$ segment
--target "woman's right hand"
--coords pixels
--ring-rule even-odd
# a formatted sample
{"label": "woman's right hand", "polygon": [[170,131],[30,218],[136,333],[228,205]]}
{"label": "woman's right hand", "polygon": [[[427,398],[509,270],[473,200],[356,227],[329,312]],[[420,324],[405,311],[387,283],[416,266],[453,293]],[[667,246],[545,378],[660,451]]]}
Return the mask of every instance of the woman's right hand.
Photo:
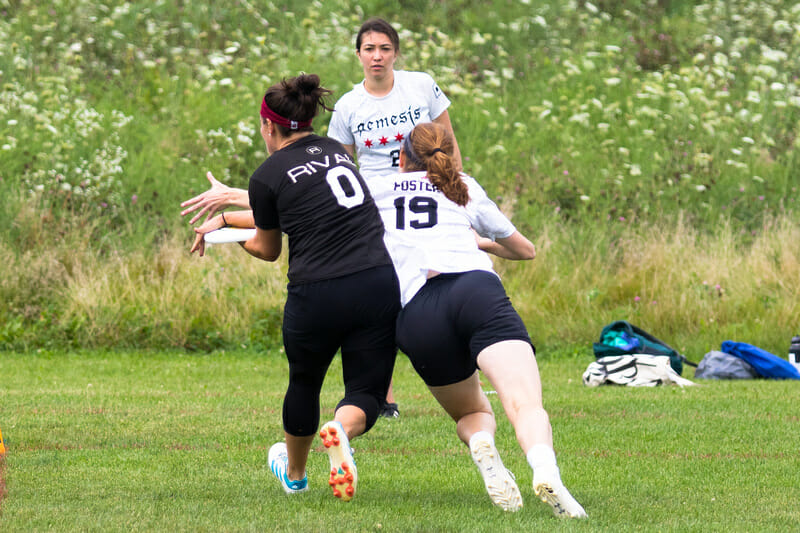
{"label": "woman's right hand", "polygon": [[207,177],[211,185],[210,189],[201,194],[181,203],[181,207],[189,207],[181,212],[181,216],[184,216],[199,209],[201,210],[188,223],[193,224],[206,213],[206,222],[218,212],[231,205],[240,205],[231,198],[233,193],[247,192],[229,187],[216,180],[209,170]]}

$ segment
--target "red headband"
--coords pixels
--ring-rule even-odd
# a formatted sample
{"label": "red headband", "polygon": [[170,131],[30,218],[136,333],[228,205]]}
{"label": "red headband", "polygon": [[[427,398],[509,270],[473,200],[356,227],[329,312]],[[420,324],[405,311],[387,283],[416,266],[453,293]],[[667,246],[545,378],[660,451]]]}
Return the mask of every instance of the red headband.
{"label": "red headband", "polygon": [[313,120],[302,121],[298,122],[299,121],[290,120],[277,114],[271,109],[268,106],[264,98],[262,101],[260,114],[262,118],[267,119],[277,124],[288,128],[292,130],[296,130],[300,128],[304,128],[310,126]]}

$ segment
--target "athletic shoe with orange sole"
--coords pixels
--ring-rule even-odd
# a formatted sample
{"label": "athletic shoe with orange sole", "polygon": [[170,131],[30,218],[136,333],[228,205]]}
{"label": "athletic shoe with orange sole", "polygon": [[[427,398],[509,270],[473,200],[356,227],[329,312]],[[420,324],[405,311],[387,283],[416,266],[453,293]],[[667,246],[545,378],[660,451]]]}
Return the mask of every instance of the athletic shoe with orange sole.
{"label": "athletic shoe with orange sole", "polygon": [[330,421],[323,425],[319,433],[328,454],[331,467],[329,482],[335,497],[345,501],[350,501],[355,495],[357,483],[357,472],[348,437],[341,424],[336,421]]}

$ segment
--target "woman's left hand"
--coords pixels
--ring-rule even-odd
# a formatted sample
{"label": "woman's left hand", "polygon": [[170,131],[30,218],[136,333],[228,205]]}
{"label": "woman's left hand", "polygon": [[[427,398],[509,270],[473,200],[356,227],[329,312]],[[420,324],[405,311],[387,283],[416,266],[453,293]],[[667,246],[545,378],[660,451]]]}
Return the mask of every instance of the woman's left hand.
{"label": "woman's left hand", "polygon": [[204,256],[205,242],[204,238],[207,233],[221,228],[225,226],[221,214],[208,220],[198,227],[193,229],[196,233],[194,243],[190,249],[190,253],[199,252],[199,256]]}

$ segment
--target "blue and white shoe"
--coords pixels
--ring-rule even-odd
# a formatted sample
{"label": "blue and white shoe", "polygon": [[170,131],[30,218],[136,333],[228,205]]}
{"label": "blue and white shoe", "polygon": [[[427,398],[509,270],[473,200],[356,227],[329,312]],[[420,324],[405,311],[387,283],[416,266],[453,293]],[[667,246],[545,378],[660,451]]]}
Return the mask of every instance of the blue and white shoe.
{"label": "blue and white shoe", "polygon": [[323,425],[319,433],[328,454],[331,467],[329,483],[333,491],[333,495],[343,501],[349,501],[354,497],[357,484],[357,472],[348,437],[341,424],[336,421],[330,421]]}
{"label": "blue and white shoe", "polygon": [[287,494],[292,494],[304,492],[308,489],[308,484],[307,475],[300,480],[290,480],[288,477],[288,456],[286,444],[282,441],[273,445],[269,450],[268,459],[270,469],[280,482],[283,489]]}

